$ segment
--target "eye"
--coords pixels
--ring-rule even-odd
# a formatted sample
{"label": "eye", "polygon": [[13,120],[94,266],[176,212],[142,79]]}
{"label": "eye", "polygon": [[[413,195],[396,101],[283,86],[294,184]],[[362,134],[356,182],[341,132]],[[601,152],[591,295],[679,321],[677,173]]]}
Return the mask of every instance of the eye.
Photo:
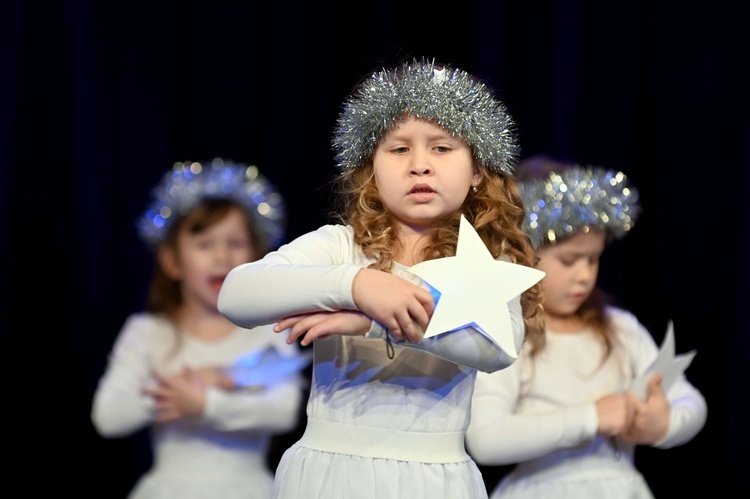
{"label": "eye", "polygon": [[564,266],[569,267],[573,266],[576,263],[577,259],[576,257],[562,257],[561,256],[560,261]]}
{"label": "eye", "polygon": [[437,152],[442,153],[450,152],[452,149],[451,147],[447,146],[436,146],[435,149]]}
{"label": "eye", "polygon": [[236,240],[231,240],[227,243],[231,248],[238,249],[242,249],[247,248],[250,244],[248,240],[244,239],[234,239]]}
{"label": "eye", "polygon": [[400,146],[393,149],[391,151],[397,154],[403,154],[407,152],[408,152],[409,149],[408,148],[404,146]]}
{"label": "eye", "polygon": [[203,250],[207,250],[211,248],[212,243],[210,239],[200,239],[196,241],[196,247],[199,249]]}

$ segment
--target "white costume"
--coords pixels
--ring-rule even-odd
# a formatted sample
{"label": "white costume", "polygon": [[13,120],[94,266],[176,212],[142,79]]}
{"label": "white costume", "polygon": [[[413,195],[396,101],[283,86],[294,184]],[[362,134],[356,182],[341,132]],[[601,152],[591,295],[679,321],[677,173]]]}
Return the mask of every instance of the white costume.
{"label": "white costume", "polygon": [[[634,445],[597,435],[598,422],[595,401],[605,395],[628,389],[634,378],[644,372],[657,356],[658,349],[651,335],[630,312],[610,307],[609,312],[620,344],[600,369],[603,346],[590,329],[575,333],[546,332],[547,345],[532,363],[525,348],[514,365],[501,372],[478,374],[473,398],[471,423],[467,433],[467,448],[477,462],[484,465],[502,465],[520,463],[502,479],[491,495],[492,499],[506,498],[547,499],[651,498],[652,494],[643,477],[633,464]],[[655,447],[667,448],[686,443],[702,429],[707,415],[707,407],[703,395],[682,374],[666,393],[671,407],[669,432]]]}
{"label": "white costume", "polygon": [[266,462],[271,435],[291,431],[297,423],[301,398],[301,375],[297,372],[282,379],[269,380],[268,386],[228,391],[214,388],[208,388],[204,414],[200,420],[190,421],[183,420],[161,424],[152,422],[154,400],[141,391],[152,383],[151,370],[166,375],[177,374],[187,367],[196,368],[228,367],[243,354],[272,347],[282,356],[297,356],[300,350],[294,345],[286,345],[285,338],[266,328],[251,330],[238,328],[225,338],[215,341],[205,341],[187,334],[179,334],[169,320],[159,315],[141,313],[129,316],[115,342],[106,371],[100,380],[93,399],[92,420],[97,431],[104,437],[125,437],[149,425],[153,454],[153,467],[141,477],[129,495],[130,499],[175,498],[223,498],[266,499],[270,498],[273,476]]}
{"label": "white costume", "polygon": [[[479,499],[488,497],[479,469],[464,450],[464,442],[476,370],[491,372],[507,367],[507,358],[494,343],[470,327],[424,339],[416,345],[394,344],[394,359],[388,358],[384,331],[375,322],[366,337],[332,336],[314,341],[313,378],[307,409],[308,421],[304,436],[284,454],[277,470],[274,497],[286,499]],[[371,263],[354,242],[350,226],[328,225],[302,236],[259,261],[239,266],[228,275],[219,297],[219,310],[234,322],[245,327],[278,322],[282,318],[302,311],[356,309],[352,297],[352,283],[357,271]],[[510,314],[516,336],[524,336],[519,297],[510,301]],[[393,272],[418,284],[421,280],[399,265]],[[264,281],[263,288],[251,284]]]}

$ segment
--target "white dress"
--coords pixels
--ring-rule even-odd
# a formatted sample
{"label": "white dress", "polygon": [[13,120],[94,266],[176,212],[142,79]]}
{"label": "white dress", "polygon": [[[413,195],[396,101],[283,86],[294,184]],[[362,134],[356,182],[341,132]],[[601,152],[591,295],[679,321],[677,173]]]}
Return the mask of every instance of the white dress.
{"label": "white dress", "polygon": [[[634,445],[597,435],[598,422],[595,401],[606,394],[626,390],[637,376],[643,373],[657,356],[658,349],[651,335],[630,312],[611,307],[609,312],[616,328],[620,345],[602,368],[597,370],[604,349],[591,330],[574,333],[558,333],[547,331],[547,345],[532,365],[525,349],[512,366],[500,373],[478,374],[472,406],[472,419],[467,434],[467,448],[478,463],[489,466],[520,463],[504,476],[491,495],[492,499],[520,498],[593,499],[610,498],[637,499],[653,497],[643,476],[634,466]],[[686,443],[702,429],[707,415],[707,406],[703,395],[682,375],[666,393],[671,407],[669,433],[654,447],[667,448]]]}
{"label": "white dress", "polygon": [[[313,378],[307,409],[308,420],[304,436],[283,454],[276,473],[274,499],[482,499],[488,495],[479,469],[465,451],[464,440],[476,370],[492,371],[507,367],[508,359],[490,340],[470,327],[426,339],[413,346],[394,345],[394,359],[388,358],[384,331],[375,323],[366,337],[333,336],[314,341]],[[307,234],[273,252],[260,261],[238,267],[228,274],[219,297],[219,309],[230,319],[243,326],[274,322],[285,316],[312,309],[323,310],[355,309],[351,294],[353,275],[370,263],[354,243],[351,228],[339,225],[329,225]],[[515,335],[524,335],[519,297],[509,303]],[[421,281],[400,266],[393,272],[416,283]],[[261,279],[268,284],[262,292],[249,285]]]}
{"label": "white dress", "polygon": [[268,499],[271,495],[273,475],[267,464],[266,458],[271,436],[292,430],[298,421],[303,379],[299,372],[277,380],[270,380],[266,387],[228,391],[209,388],[203,417],[198,420],[152,424],[154,401],[141,390],[152,383],[151,374],[152,368],[165,375],[180,373],[185,367],[195,368],[229,366],[244,354],[272,347],[284,358],[300,355],[296,345],[287,345],[284,338],[267,328],[252,330],[237,328],[229,336],[217,341],[205,341],[186,334],[179,334],[179,347],[174,347],[178,333],[167,319],[158,315],[139,313],[128,317],[116,340],[105,371],[94,394],[91,417],[98,434],[108,438],[125,437],[149,425],[154,465],[137,482],[128,497],[132,499],[180,499],[220,498]]}

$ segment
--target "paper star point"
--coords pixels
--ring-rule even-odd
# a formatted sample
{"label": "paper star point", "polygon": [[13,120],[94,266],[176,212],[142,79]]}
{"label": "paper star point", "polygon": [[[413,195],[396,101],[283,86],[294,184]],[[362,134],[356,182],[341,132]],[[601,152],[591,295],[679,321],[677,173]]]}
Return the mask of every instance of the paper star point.
{"label": "paper star point", "polygon": [[655,373],[663,373],[662,386],[666,393],[677,379],[689,366],[697,352],[696,350],[692,350],[684,354],[679,355],[675,355],[675,344],[673,323],[670,319],[666,333],[657,357],[648,369],[633,382],[630,391],[641,397],[644,401],[647,396],[647,388],[648,382]]}

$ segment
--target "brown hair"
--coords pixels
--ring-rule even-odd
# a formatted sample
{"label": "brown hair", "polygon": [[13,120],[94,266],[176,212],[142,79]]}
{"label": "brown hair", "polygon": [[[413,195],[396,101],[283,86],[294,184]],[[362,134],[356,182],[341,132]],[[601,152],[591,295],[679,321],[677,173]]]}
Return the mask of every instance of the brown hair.
{"label": "brown hair", "polygon": [[[264,242],[254,225],[252,218],[242,206],[232,200],[221,198],[207,198],[199,202],[187,215],[180,218],[170,227],[165,239],[156,250],[166,249],[178,254],[178,236],[181,231],[185,230],[192,234],[197,234],[223,220],[232,210],[239,209],[245,218],[254,252],[257,256],[263,256],[265,249]],[[154,313],[162,313],[171,317],[183,302],[183,298],[179,282],[170,277],[165,270],[159,263],[158,254],[155,254],[153,270],[145,306],[146,311]]]}

